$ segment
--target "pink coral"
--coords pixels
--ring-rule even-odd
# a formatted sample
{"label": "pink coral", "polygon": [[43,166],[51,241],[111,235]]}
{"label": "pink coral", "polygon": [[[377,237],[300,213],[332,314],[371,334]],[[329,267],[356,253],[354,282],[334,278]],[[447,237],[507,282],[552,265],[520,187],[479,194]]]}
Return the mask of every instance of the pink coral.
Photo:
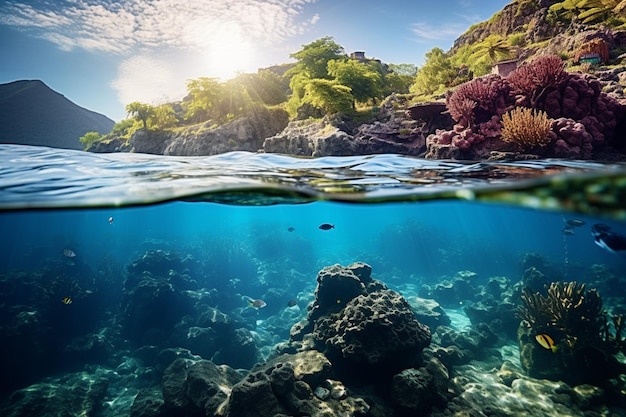
{"label": "pink coral", "polygon": [[561,58],[555,55],[540,55],[531,62],[530,66],[533,72],[535,84],[540,88],[545,88],[551,86],[555,86],[568,74],[564,69],[564,63]]}
{"label": "pink coral", "polygon": [[427,139],[428,157],[453,157],[474,158],[489,154],[490,150],[515,151],[501,140],[502,121],[500,116],[516,107],[525,107],[544,111],[555,121],[549,134],[549,145],[537,151],[543,156],[591,158],[593,150],[609,144],[619,147],[615,140],[617,125],[626,114],[626,108],[615,99],[602,92],[602,84],[592,76],[566,73],[561,58],[553,55],[543,55],[512,72],[507,78],[491,75],[475,79],[459,86],[446,100],[450,114],[457,123],[450,132],[439,131]]}
{"label": "pink coral", "polygon": [[448,97],[446,103],[451,116],[456,122],[464,127],[472,126],[475,123],[479,124],[490,120],[492,116],[504,114],[513,101],[510,95],[510,87],[499,75],[490,75],[484,77],[478,78],[461,85]]}
{"label": "pink coral", "polygon": [[591,134],[586,130],[585,125],[574,120],[566,118],[560,118],[553,121],[553,131],[556,133],[557,139],[552,147],[551,155],[556,157],[579,158],[587,159],[592,157],[592,144],[593,138]]}

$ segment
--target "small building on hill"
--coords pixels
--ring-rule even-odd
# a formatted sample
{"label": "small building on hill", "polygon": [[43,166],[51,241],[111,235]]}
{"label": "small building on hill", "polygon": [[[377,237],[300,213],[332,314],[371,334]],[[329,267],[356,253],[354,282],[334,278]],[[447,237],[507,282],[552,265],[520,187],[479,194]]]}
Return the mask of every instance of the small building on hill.
{"label": "small building on hill", "polygon": [[365,52],[363,51],[355,51],[350,54],[350,58],[353,59],[361,61],[361,62],[366,61]]}
{"label": "small building on hill", "polygon": [[493,65],[492,70],[492,74],[496,74],[502,76],[500,77],[505,77],[517,68],[518,59],[507,60],[498,62]]}

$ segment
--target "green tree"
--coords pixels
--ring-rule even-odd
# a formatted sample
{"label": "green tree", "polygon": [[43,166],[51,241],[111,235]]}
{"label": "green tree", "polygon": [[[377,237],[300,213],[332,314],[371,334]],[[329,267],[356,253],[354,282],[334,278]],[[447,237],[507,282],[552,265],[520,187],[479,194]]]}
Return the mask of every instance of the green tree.
{"label": "green tree", "polygon": [[418,68],[412,64],[388,64],[387,69],[382,78],[382,96],[385,97],[393,93],[397,93],[404,94],[409,93],[409,90],[414,81]]}
{"label": "green tree", "polygon": [[110,133],[111,136],[120,137],[130,137],[135,131],[141,127],[141,122],[131,118],[127,118],[115,123]]}
{"label": "green tree", "polygon": [[305,94],[302,101],[322,109],[328,113],[351,113],[354,99],[352,95],[349,87],[340,84],[334,80],[318,79],[313,79],[308,82],[305,87]]}
{"label": "green tree", "polygon": [[158,129],[163,129],[170,128],[178,124],[178,120],[174,110],[170,104],[162,104],[154,108],[153,114],[148,121],[151,127]]}
{"label": "green tree", "polygon": [[442,49],[436,47],[426,53],[426,62],[418,71],[413,84],[410,89],[412,93],[420,95],[430,95],[436,93],[442,93],[457,76],[457,71],[453,66],[450,59]]}
{"label": "green tree", "polygon": [[187,90],[191,98],[187,105],[186,118],[193,122],[208,121],[211,117],[215,117],[216,109],[222,97],[223,92],[221,83],[215,78],[201,77],[197,79],[192,79],[187,81]]}
{"label": "green tree", "polygon": [[496,34],[494,34],[487,37],[473,48],[473,53],[471,57],[477,60],[479,60],[484,57],[488,57],[489,61],[489,64],[494,64],[496,61],[504,59],[510,59],[514,54],[513,49],[506,38]]}
{"label": "green tree", "polygon": [[223,84],[221,88],[221,94],[216,109],[215,117],[222,121],[230,120],[246,113],[247,110],[252,107],[254,102],[250,96],[245,85],[236,79],[232,79]]}
{"label": "green tree", "polygon": [[554,4],[549,7],[549,10],[556,13],[565,18],[578,18],[584,23],[591,23],[608,18],[612,15],[624,17],[624,11],[626,11],[626,0],[565,0]]}
{"label": "green tree", "polygon": [[374,70],[366,64],[354,59],[345,59],[343,60],[330,60],[328,63],[328,74],[334,77],[335,81],[339,84],[349,87],[354,100],[360,102],[365,102],[371,99],[375,99],[380,97],[382,91],[381,86],[382,78],[380,73]]}
{"label": "green tree", "polygon": [[83,145],[84,149],[88,149],[92,144],[102,139],[102,136],[97,132],[93,131],[85,133],[86,134],[81,137],[80,136],[79,140]]}
{"label": "green tree", "polygon": [[147,123],[148,119],[154,115],[154,107],[148,104],[135,101],[127,105],[125,109],[128,115],[134,118],[134,119],[143,123],[143,128],[147,130]]}
{"label": "green tree", "polygon": [[405,75],[413,77],[417,75],[418,68],[415,64],[388,64],[389,69],[390,73],[394,73],[400,75]]}
{"label": "green tree", "polygon": [[344,48],[336,43],[332,37],[325,37],[303,46],[301,50],[289,56],[297,60],[296,65],[285,74],[289,77],[299,73],[305,73],[309,79],[313,79],[317,78],[326,79],[330,78],[327,71],[327,66],[329,61],[344,58],[346,57]]}
{"label": "green tree", "polygon": [[261,70],[254,74],[240,74],[231,81],[241,83],[245,88],[251,100],[258,103],[262,103],[266,105],[277,105],[286,101],[289,91],[289,86],[287,81],[273,72],[268,70]]}
{"label": "green tree", "polygon": [[306,92],[306,86],[311,80],[307,75],[303,73],[299,73],[292,76],[289,84],[291,89],[292,93],[286,105],[286,109],[291,116],[294,117],[297,115],[298,109],[303,103],[303,98]]}

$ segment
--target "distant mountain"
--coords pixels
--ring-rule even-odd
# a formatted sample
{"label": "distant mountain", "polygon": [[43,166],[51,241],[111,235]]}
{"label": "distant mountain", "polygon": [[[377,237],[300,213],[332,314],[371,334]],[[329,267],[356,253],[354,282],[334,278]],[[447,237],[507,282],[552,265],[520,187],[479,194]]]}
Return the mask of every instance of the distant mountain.
{"label": "distant mountain", "polygon": [[90,131],[96,131],[102,134],[109,133],[115,122],[104,115],[80,107],[38,80],[22,80],[0,85],[0,143],[36,145],[72,149],[84,149],[78,138]]}

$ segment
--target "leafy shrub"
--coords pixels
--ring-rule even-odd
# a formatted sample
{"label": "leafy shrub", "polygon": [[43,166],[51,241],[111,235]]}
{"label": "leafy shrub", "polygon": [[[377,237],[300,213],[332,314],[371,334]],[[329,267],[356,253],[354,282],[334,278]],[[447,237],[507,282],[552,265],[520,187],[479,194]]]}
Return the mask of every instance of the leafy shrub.
{"label": "leafy shrub", "polygon": [[511,34],[508,38],[508,41],[509,45],[518,47],[522,47],[525,45],[526,41],[526,33],[524,32],[519,32]]}
{"label": "leafy shrub", "polygon": [[79,138],[79,141],[83,144],[84,148],[84,149],[88,149],[92,144],[102,139],[102,137],[99,133],[94,131],[89,131],[91,132],[84,133],[86,134]]}

